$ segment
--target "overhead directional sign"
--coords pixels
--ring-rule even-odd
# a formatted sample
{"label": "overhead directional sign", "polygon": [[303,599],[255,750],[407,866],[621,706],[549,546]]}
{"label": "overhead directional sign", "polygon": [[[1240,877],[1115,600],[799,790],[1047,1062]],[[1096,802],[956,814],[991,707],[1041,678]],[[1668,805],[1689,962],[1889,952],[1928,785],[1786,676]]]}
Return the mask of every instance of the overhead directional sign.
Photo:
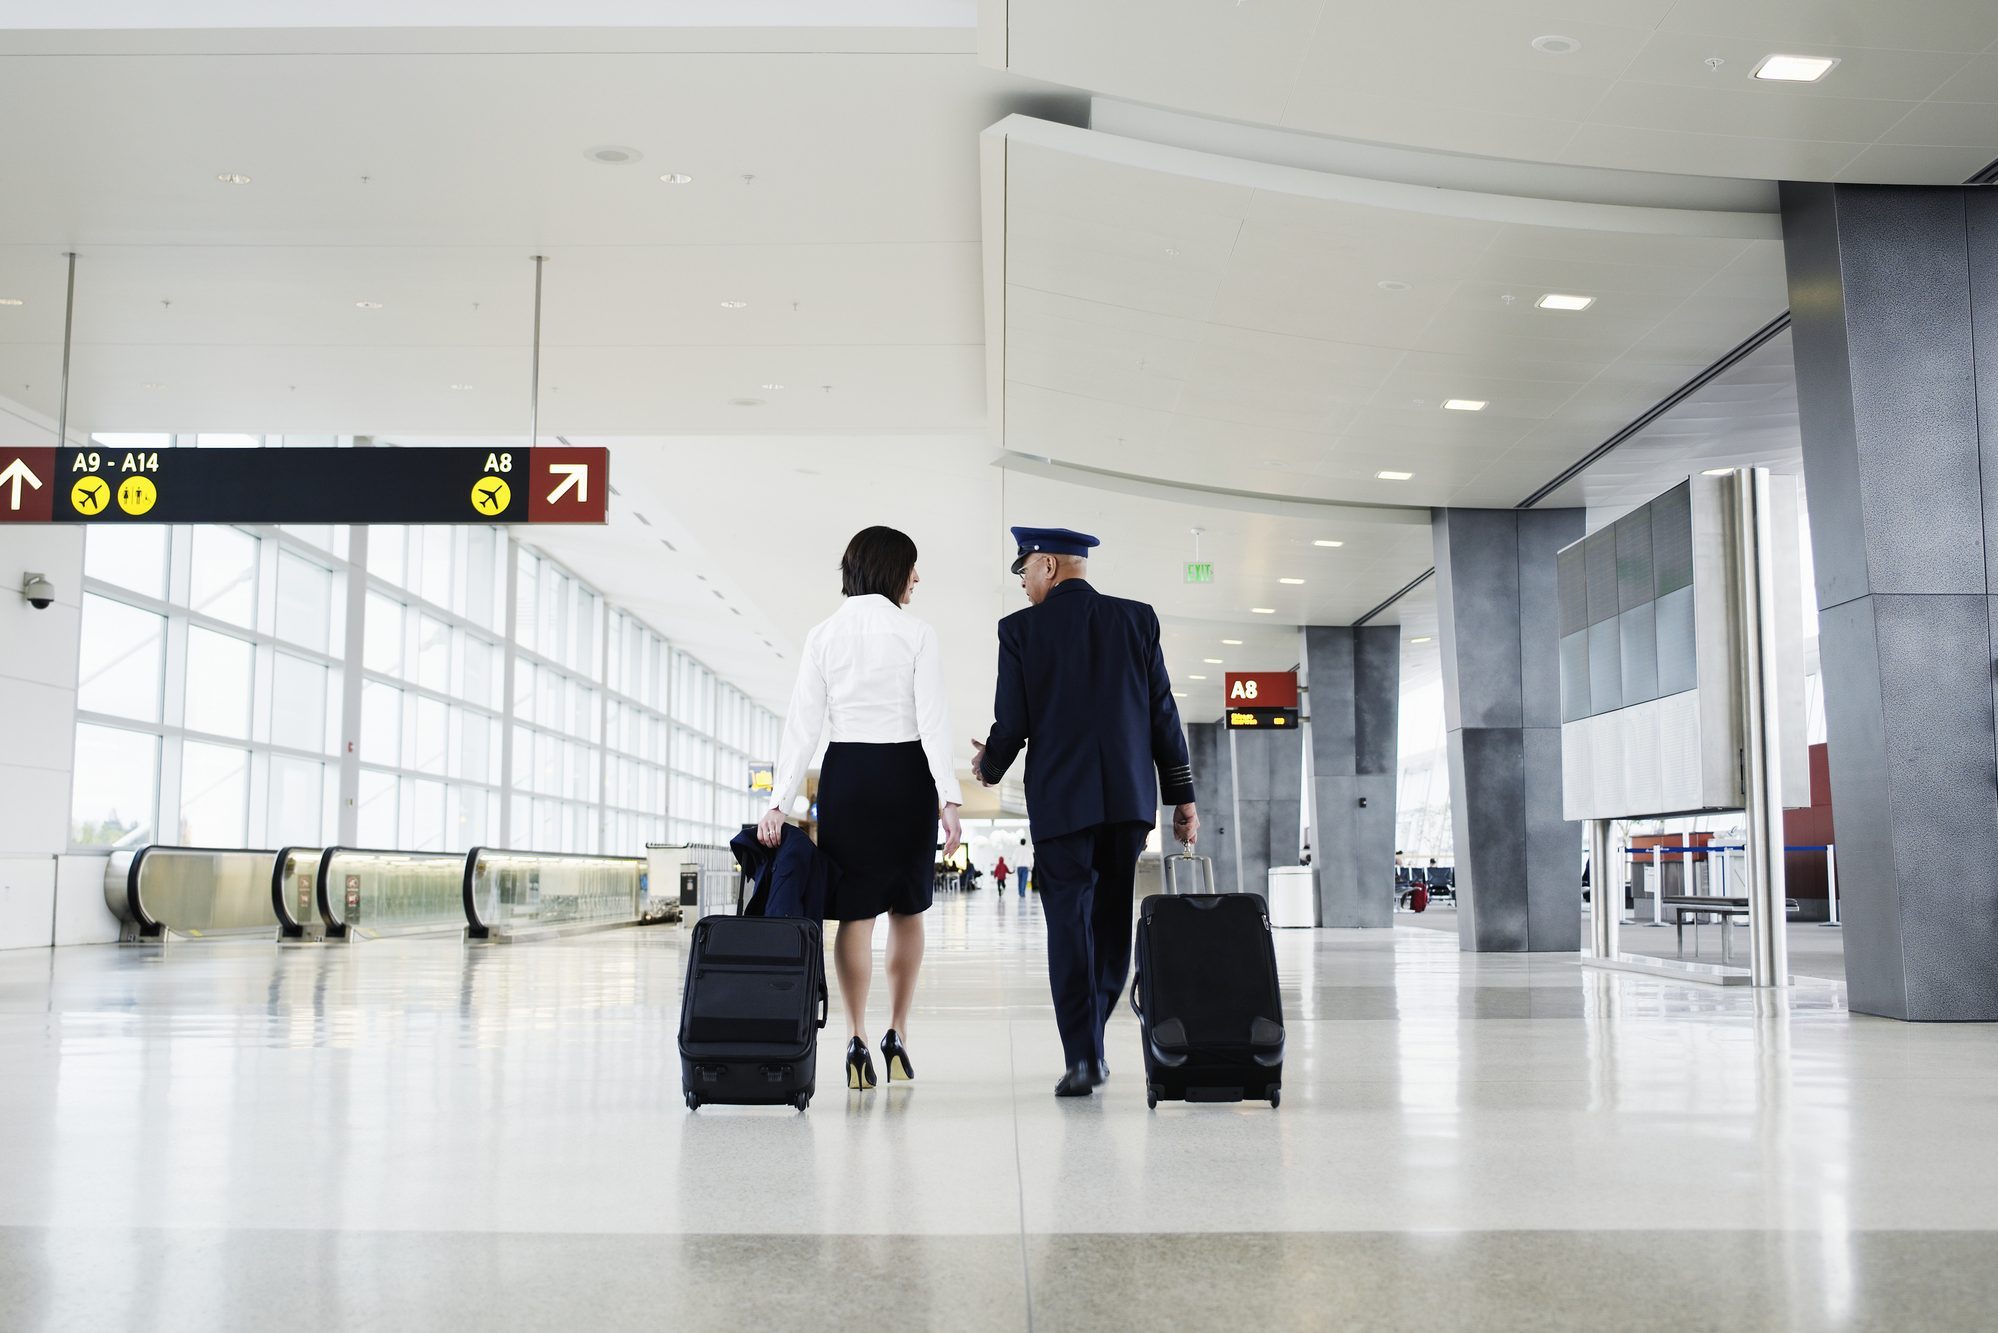
{"label": "overhead directional sign", "polygon": [[609,489],[607,450],[601,447],[465,448],[299,448],[218,449],[0,448],[0,522],[288,523],[305,524],[603,523]]}

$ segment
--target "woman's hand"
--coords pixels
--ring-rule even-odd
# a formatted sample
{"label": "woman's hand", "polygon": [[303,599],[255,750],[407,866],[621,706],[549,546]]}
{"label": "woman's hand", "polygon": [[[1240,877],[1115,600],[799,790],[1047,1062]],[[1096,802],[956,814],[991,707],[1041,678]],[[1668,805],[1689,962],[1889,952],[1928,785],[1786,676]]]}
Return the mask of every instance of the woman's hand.
{"label": "woman's hand", "polygon": [[943,854],[946,859],[954,855],[961,843],[962,831],[958,804],[946,803],[941,808],[939,817],[946,834],[946,841]]}
{"label": "woman's hand", "polygon": [[758,826],[758,839],[764,846],[774,848],[779,846],[786,817],[781,809],[773,807],[765,813]]}

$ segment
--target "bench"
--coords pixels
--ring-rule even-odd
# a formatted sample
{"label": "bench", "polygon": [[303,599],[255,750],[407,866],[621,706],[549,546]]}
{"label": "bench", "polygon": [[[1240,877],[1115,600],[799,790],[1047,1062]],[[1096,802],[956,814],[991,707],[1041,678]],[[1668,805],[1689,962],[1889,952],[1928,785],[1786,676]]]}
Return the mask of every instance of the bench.
{"label": "bench", "polygon": [[[1748,916],[1750,903],[1747,897],[1690,895],[1664,895],[1661,900],[1662,906],[1673,911],[1678,955],[1684,957],[1684,927],[1689,913],[1695,917],[1695,958],[1700,955],[1697,917],[1703,914],[1722,918],[1722,962],[1730,962],[1732,937],[1730,918]],[[1796,899],[1785,899],[1786,915],[1796,915],[1801,911]]]}

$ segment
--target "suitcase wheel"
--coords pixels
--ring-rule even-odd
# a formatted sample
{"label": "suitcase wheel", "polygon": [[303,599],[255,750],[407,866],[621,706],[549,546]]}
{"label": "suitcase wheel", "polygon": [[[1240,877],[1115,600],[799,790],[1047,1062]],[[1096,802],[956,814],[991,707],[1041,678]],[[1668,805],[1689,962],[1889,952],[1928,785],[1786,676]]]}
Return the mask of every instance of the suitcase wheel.
{"label": "suitcase wheel", "polygon": [[811,1098],[809,1093],[799,1093],[792,1100],[792,1104],[799,1112],[807,1111]]}
{"label": "suitcase wheel", "polygon": [[1158,1104],[1159,1096],[1156,1087],[1148,1084],[1147,1087],[1147,1104],[1149,1109],[1155,1110]]}
{"label": "suitcase wheel", "polygon": [[1275,1109],[1279,1106],[1281,1098],[1281,1092],[1280,1087],[1272,1087],[1269,1091],[1268,1101],[1271,1108]]}
{"label": "suitcase wheel", "polygon": [[702,1100],[698,1093],[688,1090],[685,1094],[685,1103],[689,1111],[697,1110],[702,1105]]}

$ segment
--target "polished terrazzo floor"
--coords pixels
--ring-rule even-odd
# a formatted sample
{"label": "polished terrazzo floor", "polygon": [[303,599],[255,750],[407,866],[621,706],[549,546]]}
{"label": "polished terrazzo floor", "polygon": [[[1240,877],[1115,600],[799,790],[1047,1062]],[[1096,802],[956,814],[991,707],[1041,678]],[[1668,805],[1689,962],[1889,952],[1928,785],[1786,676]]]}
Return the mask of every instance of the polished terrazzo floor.
{"label": "polished terrazzo floor", "polygon": [[685,936],[677,927],[472,950],[449,938],[286,950],[248,941],[0,953],[0,1329],[1111,1329],[1988,1328],[1998,1304],[1998,1033],[1981,1026],[1907,1026],[1848,1015],[1839,985],[1806,981],[1785,998],[1586,971],[1564,956],[1467,956],[1435,928],[1279,934],[1291,1044],[1283,1106],[1144,1108],[1133,1019],[1117,1020],[1108,1093],[1081,1103],[1049,1096],[1058,1068],[1036,905],[983,892],[939,901],[912,1043],[918,1083],[849,1095],[838,1081],[840,1039],[821,1046],[821,1093],[810,1111],[681,1108],[673,1038]]}

